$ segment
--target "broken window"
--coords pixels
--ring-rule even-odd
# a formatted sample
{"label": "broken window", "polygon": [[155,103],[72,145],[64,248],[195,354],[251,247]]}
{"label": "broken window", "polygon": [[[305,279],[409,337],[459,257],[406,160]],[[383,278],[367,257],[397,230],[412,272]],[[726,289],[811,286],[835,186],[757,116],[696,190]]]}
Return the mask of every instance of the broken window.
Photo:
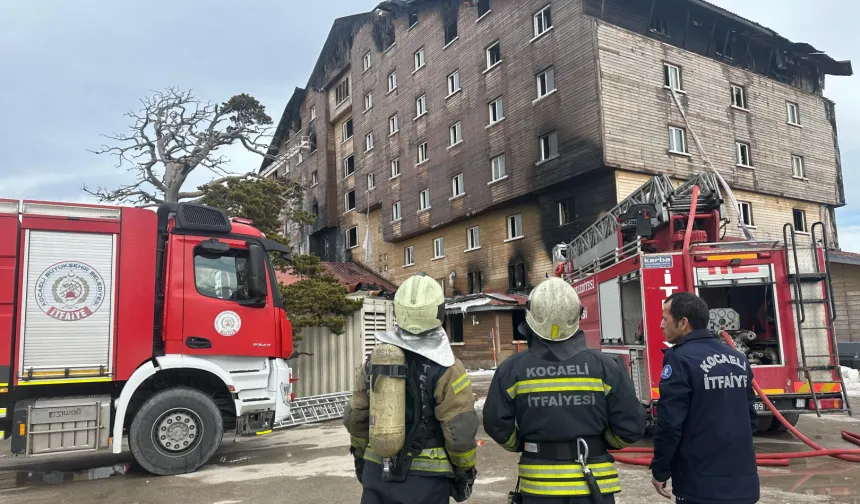
{"label": "broken window", "polygon": [[409,28],[411,28],[415,26],[418,22],[418,13],[415,11],[410,11],[409,14]]}
{"label": "broken window", "polygon": [[350,117],[343,125],[342,137],[342,141],[346,141],[353,136],[353,121]]}
{"label": "broken window", "polygon": [[315,133],[311,132],[310,136],[309,134],[310,153],[313,153],[317,151],[317,137]]}
{"label": "broken window", "polygon": [[745,91],[744,87],[737,85],[731,85],[732,103],[733,106],[742,109],[747,109],[745,95]]}
{"label": "broken window", "polygon": [[452,22],[445,26],[444,37],[445,35],[445,46],[451,43],[458,38],[458,26],[457,21],[455,18]]}
{"label": "broken window", "polygon": [[477,294],[482,292],[482,275],[480,271],[473,272],[468,272],[468,288],[469,294]]}
{"label": "broken window", "polygon": [[558,225],[562,226],[566,225],[571,222],[571,206],[572,206],[568,200],[557,201],[558,217]]}
{"label": "broken window", "polygon": [[738,201],[738,209],[741,221],[747,226],[753,226],[753,220],[751,204],[750,202],[742,201]]}
{"label": "broken window", "polygon": [[355,160],[353,154],[344,159],[344,179],[350,176],[354,173],[355,169]]}
{"label": "broken window", "polygon": [[508,266],[508,274],[509,290],[515,290],[524,289],[526,286],[526,273],[525,264],[521,261]]}
{"label": "broken window", "polygon": [[464,338],[463,323],[464,315],[460,314],[453,314],[448,318],[449,322],[449,333],[451,337],[451,344],[464,344]]}
{"label": "broken window", "polygon": [[478,0],[477,5],[477,13],[480,18],[490,11],[490,0]]}
{"label": "broken window", "polygon": [[750,167],[752,166],[750,152],[750,144],[743,142],[736,142],[737,152],[737,163],[739,166]]}
{"label": "broken window", "polygon": [[316,219],[319,215],[319,207],[318,203],[314,203],[312,207],[312,214]]}
{"label": "broken window", "polygon": [[806,221],[806,215],[805,211],[798,209],[793,209],[793,217],[794,225],[795,229],[799,232],[807,232]]}
{"label": "broken window", "polygon": [[347,192],[345,196],[345,213],[355,209],[356,204],[355,191],[351,190],[352,191]]}
{"label": "broken window", "polygon": [[668,31],[667,24],[665,19],[660,17],[654,17],[651,22],[650,31],[656,34],[668,37]]}
{"label": "broken window", "polygon": [[[345,235],[346,247],[348,249],[354,248],[358,246],[357,240],[358,234],[357,225],[345,231]],[[328,241],[326,238],[325,243],[325,255],[328,255]]]}

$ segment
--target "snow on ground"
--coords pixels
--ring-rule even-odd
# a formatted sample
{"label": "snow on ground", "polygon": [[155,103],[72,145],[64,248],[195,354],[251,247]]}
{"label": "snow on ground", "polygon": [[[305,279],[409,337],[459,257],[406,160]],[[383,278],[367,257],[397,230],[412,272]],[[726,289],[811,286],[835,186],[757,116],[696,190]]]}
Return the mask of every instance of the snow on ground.
{"label": "snow on ground", "polygon": [[492,370],[476,369],[478,370],[467,370],[468,374],[473,377],[478,376],[487,376],[491,377],[495,374],[495,370],[490,369]]}
{"label": "snow on ground", "polygon": [[846,389],[849,395],[860,395],[860,371],[849,367],[841,366],[841,370],[843,377]]}
{"label": "snow on ground", "polygon": [[475,408],[476,412],[481,413],[483,410],[485,402],[485,398],[481,398],[476,400],[475,404]]}

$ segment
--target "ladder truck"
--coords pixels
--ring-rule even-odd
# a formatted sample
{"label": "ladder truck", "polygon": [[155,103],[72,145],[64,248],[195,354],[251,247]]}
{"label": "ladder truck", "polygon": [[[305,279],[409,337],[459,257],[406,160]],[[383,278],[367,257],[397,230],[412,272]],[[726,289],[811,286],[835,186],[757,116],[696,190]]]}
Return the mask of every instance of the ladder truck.
{"label": "ladder truck", "polygon": [[287,360],[293,352],[291,325],[278,294],[272,255],[289,260],[289,249],[267,238],[247,220],[229,217],[222,210],[190,203],[165,203],[154,212],[146,209],[36,201],[0,200],[0,349],[0,403],[0,437],[10,440],[12,454],[30,457],[110,450],[122,453],[124,435],[135,460],[153,475],[168,475],[195,471],[213,457],[226,431],[245,436],[263,434],[290,419],[293,379]]}
{"label": "ladder truck", "polygon": [[[832,323],[835,318],[828,252],[828,238],[823,222],[811,226],[809,236],[800,236],[790,223],[783,228],[783,242],[723,237],[727,214],[716,176],[698,174],[676,187],[666,174],[653,177],[573,240],[553,247],[554,274],[569,281],[580,295],[584,308],[582,324],[589,346],[618,356],[628,367],[651,428],[655,425],[663,349],[669,346],[661,331],[662,304],[671,293],[682,291],[694,292],[706,301],[710,310],[709,329],[716,335],[725,330],[750,362],[756,379],[776,407],[793,426],[803,414],[852,413],[842,377]],[[784,428],[759,400],[754,404],[760,416],[759,430],[777,431]]]}

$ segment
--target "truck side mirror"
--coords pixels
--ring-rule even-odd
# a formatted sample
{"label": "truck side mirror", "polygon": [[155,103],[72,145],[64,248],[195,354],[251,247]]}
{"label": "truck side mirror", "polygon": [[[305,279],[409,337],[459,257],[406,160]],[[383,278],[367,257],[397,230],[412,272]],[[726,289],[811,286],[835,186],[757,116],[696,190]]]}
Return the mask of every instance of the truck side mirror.
{"label": "truck side mirror", "polygon": [[250,295],[254,298],[259,299],[264,299],[268,296],[266,277],[266,273],[267,253],[261,245],[254,243],[248,243],[249,253],[249,264],[248,287]]}

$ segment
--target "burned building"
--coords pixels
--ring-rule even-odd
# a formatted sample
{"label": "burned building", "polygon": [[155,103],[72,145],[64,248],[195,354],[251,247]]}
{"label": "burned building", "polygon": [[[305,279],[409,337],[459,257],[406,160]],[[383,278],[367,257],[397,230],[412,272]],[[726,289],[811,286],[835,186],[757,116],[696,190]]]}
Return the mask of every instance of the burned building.
{"label": "burned building", "polygon": [[664,173],[679,181],[714,167],[729,182],[742,208],[726,216],[725,233],[739,235],[738,216],[762,239],[782,237],[782,224],[793,221],[803,231],[820,219],[829,226],[836,244],[834,208],[845,203],[833,103],[822,96],[825,75],[851,75],[851,63],[836,61],[807,43],[788,41],[771,30],[701,0],[391,0],[366,13],[336,20],[305,88],[296,89],[281,118],[270,152],[279,159],[262,164],[261,173],[303,180],[307,187],[306,208],[318,216],[313,226],[287,229],[304,251],[315,252],[327,261],[357,261],[395,283],[421,270],[440,280],[451,297],[526,293],[552,270],[552,246],[568,241],[655,174]]}

